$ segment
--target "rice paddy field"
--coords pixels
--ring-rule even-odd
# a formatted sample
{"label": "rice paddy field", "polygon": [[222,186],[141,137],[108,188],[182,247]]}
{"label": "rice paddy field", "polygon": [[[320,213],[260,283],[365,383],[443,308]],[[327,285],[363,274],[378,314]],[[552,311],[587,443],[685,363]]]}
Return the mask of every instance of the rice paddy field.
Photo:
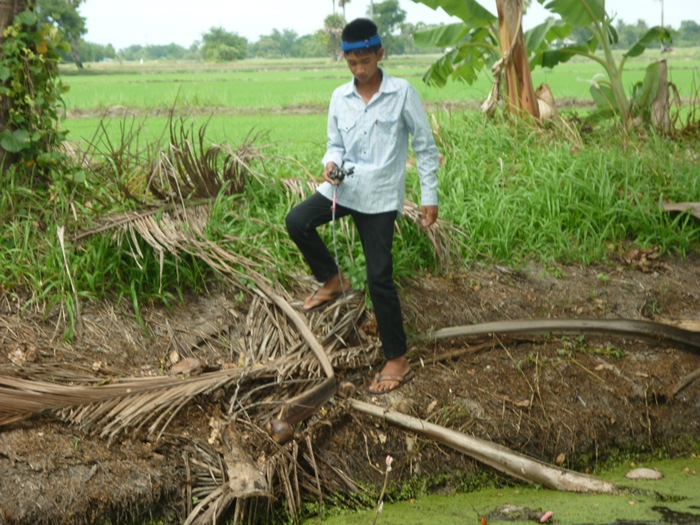
{"label": "rice paddy field", "polygon": [[[65,97],[67,116],[65,125],[71,132],[74,141],[91,141],[102,128],[112,137],[116,137],[126,124],[131,129],[135,122],[147,138],[159,137],[166,127],[170,112],[191,118],[194,124],[207,122],[208,136],[212,142],[239,142],[252,130],[269,134],[270,140],[295,148],[319,145],[325,142],[325,110],[333,89],[351,78],[344,63],[320,59],[291,60],[247,60],[225,65],[173,62],[88,64],[82,72],[65,65],[62,71],[63,80],[70,88]],[[421,78],[437,56],[398,56],[385,59],[383,66],[390,74],[408,79],[417,89],[427,106],[476,110],[488,94],[491,82],[491,71],[483,71],[473,85],[455,81],[442,88],[427,86]],[[549,84],[555,97],[565,107],[590,105],[589,85],[603,74],[602,68],[593,62],[575,59],[554,69],[537,69],[532,73],[535,87],[543,83]],[[690,98],[699,85],[700,49],[684,48],[660,56],[660,50],[650,50],[644,55],[626,64],[625,82],[630,85],[643,78],[645,68],[649,61],[662,57],[668,61],[670,81],[675,84],[682,99]]]}

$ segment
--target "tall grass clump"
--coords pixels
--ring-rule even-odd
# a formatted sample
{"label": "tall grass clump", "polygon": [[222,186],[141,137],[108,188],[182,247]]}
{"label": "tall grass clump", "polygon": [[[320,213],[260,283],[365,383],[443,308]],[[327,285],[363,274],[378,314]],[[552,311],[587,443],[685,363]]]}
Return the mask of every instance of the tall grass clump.
{"label": "tall grass clump", "polygon": [[439,134],[445,153],[445,163],[441,175],[441,215],[468,231],[472,252],[463,254],[469,260],[476,258],[497,261],[554,260],[564,262],[590,263],[600,261],[631,244],[659,247],[666,253],[685,254],[697,248],[700,232],[697,224],[687,216],[672,216],[663,211],[661,202],[700,201],[700,184],[696,175],[698,150],[696,145],[644,133],[636,136],[623,135],[615,128],[599,128],[582,136],[572,125],[541,129],[527,123],[510,121],[486,121],[476,114],[442,115]]}

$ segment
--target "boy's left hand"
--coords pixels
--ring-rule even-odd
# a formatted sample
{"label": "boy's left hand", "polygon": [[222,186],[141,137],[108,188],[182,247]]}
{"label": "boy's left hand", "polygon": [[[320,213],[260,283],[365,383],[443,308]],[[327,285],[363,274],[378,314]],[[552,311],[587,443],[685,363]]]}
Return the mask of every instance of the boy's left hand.
{"label": "boy's left hand", "polygon": [[424,227],[428,227],[435,223],[438,217],[438,206],[422,206],[421,211],[421,222]]}

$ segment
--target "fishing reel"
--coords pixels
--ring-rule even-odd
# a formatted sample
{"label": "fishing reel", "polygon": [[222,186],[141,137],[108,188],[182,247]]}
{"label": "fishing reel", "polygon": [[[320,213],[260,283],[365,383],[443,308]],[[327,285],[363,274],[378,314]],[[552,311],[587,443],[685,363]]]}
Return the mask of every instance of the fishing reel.
{"label": "fishing reel", "polygon": [[351,168],[346,169],[342,166],[340,167],[336,166],[329,172],[328,177],[336,184],[340,184],[344,180],[346,176],[351,176],[354,172],[354,167],[349,167]]}

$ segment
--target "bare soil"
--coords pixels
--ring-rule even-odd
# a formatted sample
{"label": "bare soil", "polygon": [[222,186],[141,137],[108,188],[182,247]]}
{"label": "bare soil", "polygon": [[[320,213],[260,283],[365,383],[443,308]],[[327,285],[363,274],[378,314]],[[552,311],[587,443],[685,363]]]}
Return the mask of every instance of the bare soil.
{"label": "bare soil", "polygon": [[[700,368],[699,350],[664,341],[602,334],[474,337],[429,342],[420,338],[439,328],[513,319],[644,319],[691,327],[700,325],[700,269],[697,256],[684,260],[661,260],[652,253],[634,252],[609,265],[597,267],[532,265],[518,270],[498,266],[469,268],[446,276],[424,276],[401,286],[406,325],[412,338],[411,356],[417,377],[391,395],[372,398],[362,388],[382,365],[379,353],[369,353],[371,365],[340,369],[339,376],[357,385],[355,396],[491,441],[542,460],[585,472],[622,453],[676,454],[696,450],[700,433],[700,381],[684,381]],[[208,440],[212,416],[219,414],[228,393],[203,396],[180,412],[159,440],[137,433],[112,441],[86,433],[51,411],[0,428],[0,523],[78,523],[142,521],[151,515],[172,523],[184,522],[187,479],[184,451],[195,439]],[[57,374],[142,377],[162,374],[174,349],[185,348],[211,371],[222,367],[230,358],[230,340],[246,311],[246,305],[221,289],[169,308],[141,305],[145,331],[127,304],[84,305],[84,333],[71,343],[62,342],[59,316],[21,310],[20,298],[6,294],[0,303],[0,375],[31,378],[54,367]],[[395,458],[392,481],[424,480],[423,487],[446,492],[498,475],[467,456],[348,409],[335,398],[307,424],[296,427],[296,439],[286,446],[301,462],[313,463],[323,472],[322,485],[329,502],[351,501],[367,487],[381,486],[387,453]],[[268,444],[251,452],[260,466],[272,450]],[[360,327],[372,339],[371,314]],[[306,499],[318,499],[308,486],[298,490]],[[313,442],[313,458],[308,458],[308,441]],[[206,339],[203,334],[218,333],[223,337]]]}

